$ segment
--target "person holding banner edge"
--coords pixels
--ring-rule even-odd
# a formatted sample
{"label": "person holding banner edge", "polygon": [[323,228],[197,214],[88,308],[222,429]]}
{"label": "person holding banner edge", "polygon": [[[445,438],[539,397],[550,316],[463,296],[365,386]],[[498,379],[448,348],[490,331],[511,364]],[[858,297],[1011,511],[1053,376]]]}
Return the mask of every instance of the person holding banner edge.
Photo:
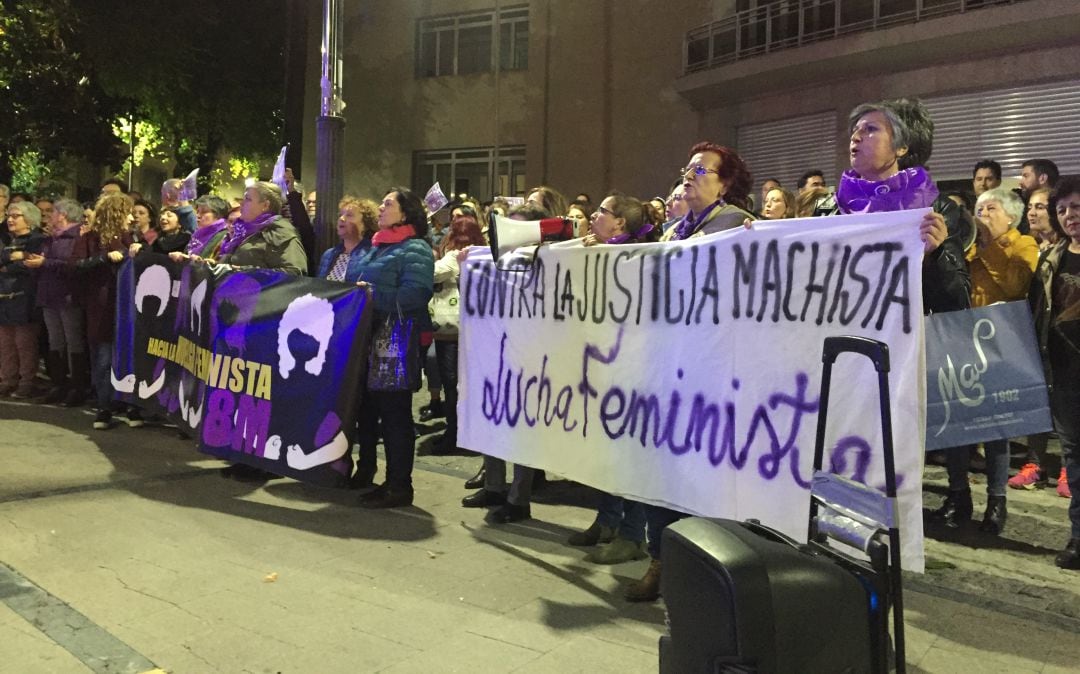
{"label": "person holding banner edge", "polygon": [[[688,165],[681,170],[683,202],[686,213],[667,228],[662,237],[662,241],[681,240],[743,226],[756,218],[749,210],[749,194],[752,187],[752,177],[745,163],[734,150],[709,142],[699,142],[690,149]],[[663,529],[688,515],[667,508],[645,504],[647,532],[647,550],[651,559],[650,565],[642,578],[629,585],[623,593],[628,601],[655,601],[660,595],[661,561],[661,538]]]}
{"label": "person holding banner edge", "polygon": [[[1026,297],[1039,255],[1038,245],[1033,237],[1021,234],[1017,229],[1023,217],[1023,202],[1012,192],[1000,187],[984,191],[977,200],[978,242],[967,253],[972,287],[971,298],[973,307],[987,306],[997,302],[1018,300]],[[985,442],[988,503],[980,528],[983,532],[1000,535],[1007,519],[1006,496],[1009,465],[1009,440],[1004,439]],[[970,446],[947,449],[946,458],[949,481],[949,491],[944,504],[931,515],[951,528],[962,526],[971,518],[973,510],[971,491],[968,478],[970,466]]]}
{"label": "person holding banner edge", "polygon": [[[531,494],[538,471],[528,466],[515,463],[512,481],[508,488],[506,481],[506,463],[502,458],[484,454],[483,459],[483,468],[472,478],[466,482],[466,488],[480,486],[478,490],[462,499],[462,506],[469,508],[484,508],[497,507],[486,516],[489,521],[499,524],[507,524],[531,518]],[[528,221],[552,217],[550,212],[534,200],[509,209],[508,217],[515,220]],[[458,261],[463,261],[465,254],[464,248]],[[543,188],[537,188],[533,194],[537,194]]]}
{"label": "person holding banner edge", "polygon": [[[169,256],[174,259],[210,264],[223,271],[241,270],[255,268],[275,270],[296,276],[306,275],[307,269],[307,257],[294,226],[281,216],[283,198],[280,188],[270,182],[260,181],[245,189],[240,216],[233,225],[230,234],[221,242],[217,260],[194,254],[175,252]],[[222,476],[243,481],[265,481],[279,476],[255,467],[237,463],[221,469]]]}
{"label": "person holding banner edge", "polygon": [[923,277],[923,303],[925,312],[943,312],[970,308],[970,280],[965,260],[960,206],[941,195],[924,166],[932,152],[934,125],[925,106],[916,99],[895,99],[858,105],[849,115],[851,168],[842,174],[835,196],[823,201],[814,211],[815,216],[892,211],[929,207],[933,210],[925,216],[919,227],[924,244]]}
{"label": "person holding banner edge", "polygon": [[192,254],[180,256],[195,261],[223,265],[225,270],[242,270],[246,268],[270,269],[301,277],[307,273],[307,257],[295,227],[281,215],[284,201],[280,188],[270,182],[260,181],[245,189],[240,216],[233,224],[231,232],[222,242],[217,260]]}
{"label": "person holding banner edge", "polygon": [[415,448],[415,436],[412,412],[412,394],[419,384],[419,333],[432,331],[428,305],[433,293],[434,255],[425,238],[428,225],[422,200],[408,188],[396,187],[386,193],[379,208],[378,229],[372,239],[372,247],[361,260],[357,286],[370,289],[375,312],[372,359],[374,361],[376,343],[391,336],[379,336],[380,327],[385,325],[399,348],[390,358],[408,375],[408,381],[390,383],[373,378],[374,368],[369,368],[367,390],[358,414],[358,439],[360,447],[357,472],[362,480],[374,476],[376,469],[376,448],[381,424],[386,453],[386,478],[380,486],[361,497],[361,505],[370,508],[391,508],[411,505],[413,498],[412,476]]}
{"label": "person holding banner edge", "polygon": [[[648,555],[645,549],[646,519],[645,504],[602,491],[595,521],[586,529],[571,535],[566,542],[575,546],[594,546],[601,542],[607,544],[587,554],[585,560],[599,564],[615,564],[642,559]],[[640,243],[658,241],[660,224],[640,200],[614,192],[604,199],[592,216],[590,223],[591,232],[585,238],[584,245]]]}
{"label": "person holding banner edge", "polygon": [[1080,179],[1067,178],[1060,181],[1053,194],[1051,205],[1067,237],[1045,251],[1039,260],[1029,296],[1050,392],[1050,404],[1055,429],[1059,436],[1071,498],[1068,512],[1071,526],[1070,539],[1065,548],[1055,559],[1057,566],[1067,569],[1080,569]]}

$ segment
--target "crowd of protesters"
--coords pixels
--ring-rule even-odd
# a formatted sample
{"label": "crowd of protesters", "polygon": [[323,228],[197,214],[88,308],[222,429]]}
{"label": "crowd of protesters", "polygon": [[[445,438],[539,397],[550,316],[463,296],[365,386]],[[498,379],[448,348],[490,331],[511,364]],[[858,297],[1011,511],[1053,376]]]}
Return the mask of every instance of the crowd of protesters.
{"label": "crowd of protesters", "polygon": [[[1080,180],[1060,177],[1053,161],[1037,158],[1022,164],[1019,190],[1002,189],[1002,167],[990,159],[974,166],[971,193],[940,194],[927,169],[934,126],[921,102],[903,99],[858,106],[850,115],[850,166],[831,189],[823,172],[809,169],[791,190],[769,177],[754,195],[750,169],[734,149],[705,141],[694,146],[667,196],[645,200],[613,192],[594,205],[586,193],[569,200],[550,186],[537,186],[519,200],[499,198],[485,204],[460,195],[441,213],[427,213],[422,199],[406,187],[390,188],[377,201],[348,195],[337,204],[337,245],[316,255],[312,223],[317,198],[288,178],[285,191],[268,181],[251,184],[238,203],[211,194],[190,202],[181,199],[179,180],[164,184],[160,210],[116,180],[109,180],[90,209],[70,199],[29,198],[0,186],[0,203],[7,222],[0,254],[0,395],[47,404],[82,406],[93,396],[96,429],[107,430],[122,417],[131,427],[144,424],[139,410],[114,403],[109,374],[114,332],[117,269],[125,259],[151,251],[187,264],[213,264],[225,270],[270,269],[369,288],[377,315],[402,314],[420,325],[430,401],[420,411],[420,421],[446,416],[446,428],[431,453],[458,452],[456,411],[458,371],[457,319],[441,310],[442,297],[455,293],[466,249],[487,243],[490,214],[525,220],[564,217],[585,246],[681,240],[752,225],[754,220],[931,208],[922,221],[924,306],[927,312],[955,311],[1010,300],[1030,300],[1048,383],[1054,428],[1063,450],[1055,493],[1070,499],[1071,538],[1055,561],[1063,568],[1080,569],[1080,214]],[[372,508],[403,507],[413,502],[412,470],[416,446],[412,390],[366,392],[358,417],[359,456],[349,485],[362,492],[361,505]],[[652,557],[645,576],[625,589],[628,600],[649,601],[659,596],[661,531],[686,514],[604,493],[592,525],[570,537],[569,544],[593,548],[587,558],[602,565]],[[1007,526],[1007,488],[1031,489],[1051,483],[1046,434],[1027,438],[1028,457],[1011,478],[1009,441],[984,442],[988,500],[979,528],[996,536]],[[465,508],[491,508],[491,522],[509,523],[531,518],[530,497],[543,472],[518,465],[508,485],[505,461],[485,455],[480,471],[466,483]],[[979,448],[962,446],[945,452],[950,492],[931,518],[949,527],[965,527],[974,515],[968,472]],[[226,477],[254,481],[277,477],[246,465],[223,468]],[[377,486],[376,445],[381,437],[386,452],[385,479]],[[38,378],[42,355],[47,377]]]}

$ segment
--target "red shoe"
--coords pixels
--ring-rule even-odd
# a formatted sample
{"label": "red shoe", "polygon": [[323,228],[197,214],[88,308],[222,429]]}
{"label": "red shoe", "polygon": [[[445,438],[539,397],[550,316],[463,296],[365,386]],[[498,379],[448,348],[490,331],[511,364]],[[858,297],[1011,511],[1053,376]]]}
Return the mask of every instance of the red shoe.
{"label": "red shoe", "polygon": [[1071,491],[1068,484],[1065,467],[1063,466],[1061,469],[1057,483],[1057,494],[1064,498],[1072,498]]}
{"label": "red shoe", "polygon": [[1009,479],[1007,483],[1010,488],[1019,489],[1034,489],[1038,486],[1043,486],[1046,480],[1039,465],[1032,463],[1028,463],[1023,465],[1018,474]]}

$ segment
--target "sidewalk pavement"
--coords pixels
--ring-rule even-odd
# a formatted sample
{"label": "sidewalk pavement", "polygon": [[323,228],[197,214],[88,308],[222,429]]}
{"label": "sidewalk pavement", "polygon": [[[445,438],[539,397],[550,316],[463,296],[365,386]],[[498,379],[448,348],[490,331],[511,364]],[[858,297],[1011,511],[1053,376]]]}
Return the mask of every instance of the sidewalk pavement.
{"label": "sidewalk pavement", "polygon": [[[591,523],[595,493],[566,481],[553,481],[533,507],[533,520],[508,526],[486,525],[480,511],[461,508],[462,482],[479,466],[477,457],[419,457],[415,474],[416,504],[410,509],[367,512],[356,507],[354,493],[317,489],[286,479],[253,486],[218,477],[221,462],[202,456],[165,426],[93,432],[87,411],[0,402],[0,672],[192,672],[656,672],[658,638],[664,630],[663,604],[633,605],[621,599],[621,586],[644,573],[646,561],[603,568],[583,561],[585,551],[564,545],[568,534]],[[1080,575],[1053,568],[1052,556],[1065,521],[1064,502],[1050,491],[1010,497],[1010,515],[1025,532],[1028,519],[1046,531],[1034,546],[1018,541],[976,551],[965,542],[927,540],[927,552],[936,569],[921,577],[909,576],[906,603],[909,672],[1073,672],[1080,668]]]}

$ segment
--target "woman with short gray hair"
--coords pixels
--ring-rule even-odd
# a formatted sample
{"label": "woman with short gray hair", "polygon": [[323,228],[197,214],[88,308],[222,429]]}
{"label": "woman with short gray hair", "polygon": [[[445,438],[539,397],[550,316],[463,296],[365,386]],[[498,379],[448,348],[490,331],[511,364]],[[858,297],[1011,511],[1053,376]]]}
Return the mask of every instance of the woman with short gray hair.
{"label": "woman with short gray hair", "polygon": [[69,198],[63,198],[55,201],[50,233],[41,255],[28,254],[24,263],[28,268],[39,269],[36,302],[42,310],[48,335],[49,351],[46,364],[52,386],[42,401],[47,404],[62,403],[66,406],[81,406],[89,394],[90,376],[89,360],[86,350],[85,316],[76,299],[79,284],[76,278],[76,247],[81,235],[80,229],[84,218],[82,205]]}
{"label": "woman with short gray hair", "polygon": [[926,107],[919,100],[902,98],[858,105],[849,115],[849,142],[850,168],[842,174],[834,197],[815,206],[814,215],[887,212],[931,207],[920,223],[920,234],[924,243],[923,282],[923,305],[927,312],[950,311],[967,308],[970,288],[964,257],[964,230],[958,205],[941,196],[925,166],[932,152],[934,124]]}
{"label": "woman with short gray hair", "polygon": [[[973,307],[980,307],[1003,301],[1026,300],[1039,256],[1039,245],[1033,237],[1020,234],[1017,228],[1023,216],[1024,204],[1012,191],[999,187],[982,193],[976,203],[978,242],[969,249],[966,256],[971,278],[971,303]],[[1009,440],[1004,439],[984,442],[987,482],[987,507],[979,529],[994,535],[1000,534],[1007,520],[1006,495],[1009,466]],[[947,526],[958,527],[971,517],[973,510],[969,479],[971,447],[950,448],[946,454],[951,510],[939,513]]]}
{"label": "woman with short gray hair", "polygon": [[10,237],[8,244],[0,249],[0,397],[11,395],[17,398],[33,398],[36,394],[34,382],[38,363],[38,345],[39,323],[35,301],[36,283],[34,275],[24,262],[27,255],[40,253],[44,246],[46,237],[40,230],[40,210],[33,204],[26,201],[8,205],[6,213],[6,229]]}

